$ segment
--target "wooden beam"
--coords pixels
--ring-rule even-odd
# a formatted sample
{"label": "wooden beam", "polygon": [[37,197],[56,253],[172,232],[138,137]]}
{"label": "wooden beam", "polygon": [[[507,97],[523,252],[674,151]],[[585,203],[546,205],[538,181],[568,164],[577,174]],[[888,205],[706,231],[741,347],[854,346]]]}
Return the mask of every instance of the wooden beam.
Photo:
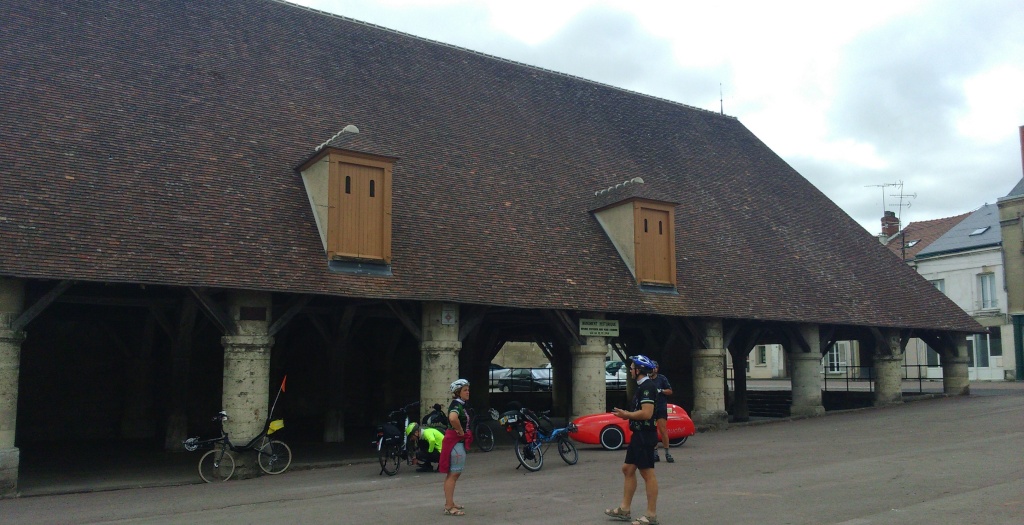
{"label": "wooden beam", "polygon": [[691,318],[672,318],[677,320],[684,326],[688,328],[694,342],[700,345],[704,349],[708,349],[710,346],[707,340],[705,331],[702,326],[694,322]]}
{"label": "wooden beam", "polygon": [[65,291],[74,284],[74,281],[68,280],[64,280],[59,283],[13,321],[10,328],[14,331],[20,331],[50,305]]}
{"label": "wooden beam", "polygon": [[287,306],[285,311],[268,329],[268,335],[273,336],[286,326],[314,297],[312,294],[306,294],[296,298]]}
{"label": "wooden beam", "polygon": [[422,337],[421,328],[411,315],[405,311],[401,304],[393,301],[387,301],[386,303],[388,307],[397,318],[414,337],[418,341],[422,342]]}
{"label": "wooden beam", "polygon": [[226,335],[238,335],[238,326],[230,316],[210,297],[206,293],[204,289],[189,287],[189,290],[198,301],[200,306],[207,315],[208,318],[217,326],[220,331]]}
{"label": "wooden beam", "polygon": [[459,335],[458,334],[459,341],[464,341],[473,330],[480,326],[489,308],[490,307],[484,306],[470,314],[461,316],[460,322]]}

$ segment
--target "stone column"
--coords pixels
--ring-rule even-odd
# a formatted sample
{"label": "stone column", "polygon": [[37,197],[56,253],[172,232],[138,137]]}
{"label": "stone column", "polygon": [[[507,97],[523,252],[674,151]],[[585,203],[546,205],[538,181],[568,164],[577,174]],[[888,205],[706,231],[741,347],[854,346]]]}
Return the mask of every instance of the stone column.
{"label": "stone column", "polygon": [[793,367],[791,380],[792,384],[792,401],[791,416],[816,416],[821,415],[825,412],[822,401],[820,368],[822,355],[820,349],[819,331],[817,325],[801,325],[799,329],[802,337],[809,347],[809,352],[805,353],[799,348],[791,348],[796,345],[787,345]]}
{"label": "stone column", "polygon": [[704,330],[708,348],[693,350],[693,367],[694,408],[691,416],[696,425],[707,427],[725,427],[728,422],[728,414],[725,408],[725,353],[722,323],[720,319],[704,320]]}
{"label": "stone column", "polygon": [[24,281],[18,279],[0,278],[0,497],[13,496],[17,493],[20,450],[15,447],[15,441],[21,345],[27,335],[23,331],[11,329],[13,322],[23,310],[24,300]]}
{"label": "stone column", "polygon": [[[427,302],[422,305],[421,328],[422,339],[420,344],[421,358],[421,413],[429,412],[429,407],[436,403],[447,407],[452,398],[449,387],[452,382],[460,377],[458,357],[462,344],[458,337],[459,333],[459,305],[437,302]],[[474,385],[470,391],[488,389],[486,384]]]}
{"label": "stone column", "polygon": [[582,415],[606,412],[607,390],[605,380],[604,356],[608,353],[605,337],[596,336],[594,337],[585,337],[585,345],[573,345],[570,349],[570,354],[572,358],[572,406],[570,410],[569,419]]}
{"label": "stone column", "polygon": [[970,386],[968,366],[969,360],[967,353],[967,340],[960,334],[956,334],[957,340],[955,347],[943,351],[941,362],[943,374],[943,390],[946,395],[970,395]]}
{"label": "stone column", "polygon": [[874,357],[874,363],[876,381],[874,397],[874,406],[881,406],[902,403],[902,377],[903,349],[900,343],[900,336],[898,330],[885,330],[885,344],[877,346],[878,351]]}
{"label": "stone column", "polygon": [[[271,294],[260,292],[238,291],[231,293],[228,314],[238,324],[238,335],[223,336],[224,358],[222,405],[230,419],[224,424],[233,444],[244,445],[263,430],[269,408],[269,381],[271,350],[274,340],[267,334],[271,317]],[[235,454],[236,477],[243,479],[255,477],[258,473],[255,454]]]}

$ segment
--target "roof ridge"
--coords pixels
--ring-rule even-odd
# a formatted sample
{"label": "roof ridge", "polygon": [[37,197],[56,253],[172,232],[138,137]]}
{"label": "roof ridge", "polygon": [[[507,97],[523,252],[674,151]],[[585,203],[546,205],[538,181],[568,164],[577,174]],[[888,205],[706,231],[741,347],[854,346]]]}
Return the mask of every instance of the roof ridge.
{"label": "roof ridge", "polygon": [[372,28],[378,29],[425,42],[439,45],[460,51],[543,72],[580,81],[634,95],[665,102],[685,108],[699,111],[738,121],[737,117],[690,105],[664,98],[612,85],[578,76],[528,64],[451,44],[415,35],[376,24],[302,5],[293,3],[286,0],[269,0],[269,1],[286,5],[325,15]]}
{"label": "roof ridge", "polygon": [[947,221],[961,217],[969,215],[977,210],[972,210],[964,213],[952,216],[940,218],[917,221],[913,221],[907,224],[907,229],[912,225],[927,225],[944,221]]}

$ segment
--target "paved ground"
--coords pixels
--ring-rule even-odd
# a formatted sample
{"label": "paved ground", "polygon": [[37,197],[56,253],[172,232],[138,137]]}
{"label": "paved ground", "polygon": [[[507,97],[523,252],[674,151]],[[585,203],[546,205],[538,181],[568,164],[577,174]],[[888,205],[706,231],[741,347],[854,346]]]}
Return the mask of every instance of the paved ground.
{"label": "paved ground", "polygon": [[[746,524],[1024,524],[1024,384],[989,388],[973,387],[971,397],[920,400],[895,407],[858,410],[818,418],[745,426],[697,435],[675,452],[676,464],[657,464],[661,493],[658,515],[663,523]],[[283,475],[214,485],[198,484],[0,499],[0,521],[5,524],[66,523],[431,523],[448,520],[442,516],[442,475],[403,471],[394,477],[378,476],[376,465],[355,460],[350,465],[290,471]],[[584,448],[578,465],[564,465],[552,449],[540,473],[518,471],[512,451],[502,447],[490,453],[470,455],[469,469],[458,485],[457,500],[468,507],[463,523],[530,524],[538,523],[611,524],[600,509],[616,505],[621,494],[621,453]],[[635,501],[635,512],[644,510],[642,490]]]}

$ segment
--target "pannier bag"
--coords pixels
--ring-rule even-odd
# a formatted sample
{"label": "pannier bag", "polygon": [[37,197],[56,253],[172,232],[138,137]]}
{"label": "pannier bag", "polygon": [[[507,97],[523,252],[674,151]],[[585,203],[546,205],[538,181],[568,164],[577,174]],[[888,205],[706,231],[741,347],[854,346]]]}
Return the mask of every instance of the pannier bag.
{"label": "pannier bag", "polygon": [[396,425],[390,422],[383,424],[380,428],[379,433],[382,437],[385,445],[400,445],[403,439],[403,435]]}

